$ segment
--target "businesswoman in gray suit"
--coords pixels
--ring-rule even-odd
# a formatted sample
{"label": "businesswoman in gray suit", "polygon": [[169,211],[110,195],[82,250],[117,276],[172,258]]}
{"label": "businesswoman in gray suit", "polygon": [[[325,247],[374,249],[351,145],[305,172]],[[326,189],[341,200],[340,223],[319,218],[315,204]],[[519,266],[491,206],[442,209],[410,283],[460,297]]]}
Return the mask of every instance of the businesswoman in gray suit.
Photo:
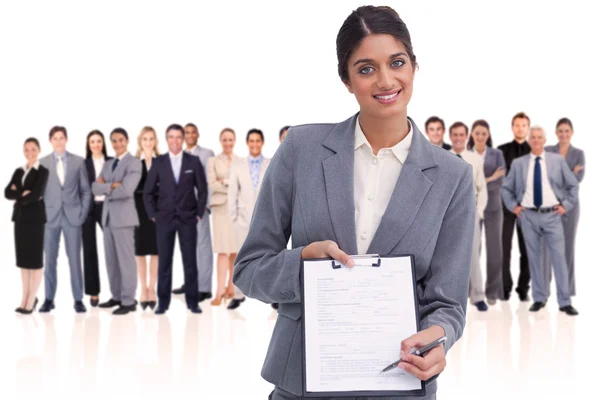
{"label": "businesswoman in gray suit", "polygon": [[21,305],[14,311],[24,314],[32,314],[38,302],[36,295],[42,279],[44,235],[46,217],[44,201],[42,197],[48,180],[49,171],[39,164],[38,158],[40,151],[40,145],[38,140],[34,138],[28,138],[24,144],[24,154],[27,162],[24,166],[16,169],[5,191],[5,197],[10,200],[14,200],[13,214],[16,264],[21,269],[22,287],[22,296]]}
{"label": "businesswoman in gray suit", "polygon": [[[557,122],[556,129],[556,134],[559,142],[555,145],[546,147],[545,151],[552,153],[557,153],[561,155],[565,158],[570,170],[574,173],[579,183],[583,180],[585,172],[585,158],[583,150],[577,148],[571,145],[571,140],[574,132],[571,120],[567,118],[562,118]],[[568,276],[568,287],[571,297],[576,295],[574,266],[575,240],[580,211],[580,202],[579,200],[570,212],[562,216],[565,239],[565,255],[567,260]],[[543,261],[543,268],[544,282],[549,291],[552,275],[550,256],[547,246],[544,246]]]}
{"label": "businesswoman in gray suit", "polygon": [[498,299],[503,298],[502,264],[502,235],[503,217],[501,191],[505,173],[505,162],[502,152],[493,147],[489,124],[484,120],[478,120],[473,123],[469,140],[467,147],[483,157],[484,163],[484,174],[486,182],[488,195],[487,205],[485,209],[483,222],[485,229],[486,241],[487,275],[485,289],[488,304],[494,305]]}
{"label": "businesswoman in gray suit", "polygon": [[[360,108],[359,113],[338,124],[315,124],[292,127],[273,158],[264,178],[247,238],[238,254],[234,271],[234,284],[248,296],[269,304],[279,302],[279,314],[262,372],[264,378],[276,386],[271,399],[296,399],[302,396],[302,357],[300,268],[302,259],[332,257],[350,267],[354,265],[352,254],[411,254],[415,255],[420,332],[409,338],[398,337],[398,345],[406,354],[411,347],[424,345],[444,335],[448,338],[445,349],[438,346],[424,357],[406,356],[399,367],[425,381],[442,372],[446,365],[445,352],[461,337],[464,327],[475,216],[475,203],[473,175],[470,165],[445,150],[430,144],[407,113],[417,64],[407,27],[394,10],[388,7],[364,6],[351,13],[339,31],[337,39],[338,73],[349,92],[355,96]],[[437,381],[433,379],[426,384],[426,398],[435,399]],[[292,250],[286,248],[291,234]]]}

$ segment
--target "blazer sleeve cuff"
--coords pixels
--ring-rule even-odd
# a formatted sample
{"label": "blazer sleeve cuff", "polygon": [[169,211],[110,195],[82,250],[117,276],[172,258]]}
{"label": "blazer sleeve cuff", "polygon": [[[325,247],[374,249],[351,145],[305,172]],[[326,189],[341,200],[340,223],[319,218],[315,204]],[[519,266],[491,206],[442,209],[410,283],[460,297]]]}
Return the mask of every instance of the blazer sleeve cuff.
{"label": "blazer sleeve cuff", "polygon": [[421,331],[435,325],[442,327],[445,333],[444,334],[447,338],[446,342],[443,346],[446,354],[455,343],[457,339],[455,332],[451,325],[434,314],[429,316],[426,320],[421,323]]}

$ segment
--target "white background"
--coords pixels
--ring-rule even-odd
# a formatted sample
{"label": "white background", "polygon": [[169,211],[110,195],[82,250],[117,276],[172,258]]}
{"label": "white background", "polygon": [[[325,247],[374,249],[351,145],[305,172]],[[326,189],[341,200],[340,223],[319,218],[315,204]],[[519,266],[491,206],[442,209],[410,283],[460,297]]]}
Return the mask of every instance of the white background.
{"label": "white background", "polygon": [[[50,151],[47,134],[53,124],[65,125],[69,133],[68,150],[84,155],[86,133],[97,128],[108,134],[113,127],[122,126],[131,134],[130,152],[135,152],[135,138],[144,124],[156,127],[163,152],[166,148],[163,133],[168,124],[194,122],[200,127],[200,144],[219,152],[218,133],[226,125],[238,131],[237,154],[246,154],[245,132],[256,126],[266,133],[265,155],[271,156],[277,148],[279,128],[286,124],[342,121],[357,111],[357,104],[338,78],[334,39],[345,17],[362,1],[238,1],[201,2],[115,1],[92,2],[39,1],[17,2],[2,0],[0,7],[0,127],[2,134],[0,183],[6,184],[15,168],[23,163],[22,142],[31,135],[41,140],[44,155]],[[447,126],[458,119],[470,124],[480,117],[489,121],[495,145],[512,140],[511,117],[522,110],[549,132],[549,143],[555,143],[554,125],[563,115],[572,119],[575,128],[574,145],[587,151],[586,177],[580,191],[582,210],[577,243],[577,297],[574,304],[581,310],[577,334],[568,338],[582,344],[578,375],[571,381],[553,381],[567,389],[574,381],[585,394],[586,361],[597,353],[597,345],[584,349],[585,340],[595,337],[590,320],[597,312],[598,259],[595,250],[599,217],[597,202],[598,162],[594,152],[600,147],[598,124],[599,91],[597,41],[600,36],[597,18],[588,1],[518,1],[478,2],[421,0],[384,2],[396,9],[409,27],[419,65],[409,114],[421,128],[427,117],[435,114],[445,119]],[[200,335],[201,347],[215,351],[204,372],[217,379],[198,389],[209,399],[234,393],[252,398],[266,398],[269,386],[260,382],[259,372],[274,316],[262,306],[251,302],[238,313],[210,313],[210,306],[204,302],[198,330],[210,322],[213,346]],[[6,350],[0,360],[2,389],[15,390],[14,361],[39,356],[47,367],[42,337],[48,339],[48,322],[38,315],[26,322],[12,315],[20,297],[20,280],[14,260],[10,202],[0,202],[0,248],[2,252],[0,318]],[[69,365],[69,346],[74,346],[70,333],[84,322],[73,318],[66,260],[61,253],[56,316],[58,366]],[[21,383],[70,398],[82,396],[68,384],[75,379],[62,369],[59,384],[46,377],[39,387],[39,371],[16,368]],[[130,390],[132,394],[147,392],[125,377],[117,381],[124,390],[107,392],[116,398]],[[183,311],[173,311],[169,323],[177,333],[190,319]],[[103,345],[109,325],[114,323],[109,315],[101,314]],[[539,383],[522,381],[524,388],[545,387],[547,376],[541,375]],[[181,334],[172,335],[177,361],[181,355]],[[558,326],[552,299],[548,316]],[[102,269],[103,297],[108,295],[105,273]],[[181,270],[175,267],[174,284],[181,282]],[[101,347],[99,363],[106,363],[105,347]],[[138,323],[155,324],[154,320],[140,318]],[[558,359],[553,371],[565,368]],[[227,385],[241,380],[249,385]],[[144,364],[138,353],[137,368]]]}

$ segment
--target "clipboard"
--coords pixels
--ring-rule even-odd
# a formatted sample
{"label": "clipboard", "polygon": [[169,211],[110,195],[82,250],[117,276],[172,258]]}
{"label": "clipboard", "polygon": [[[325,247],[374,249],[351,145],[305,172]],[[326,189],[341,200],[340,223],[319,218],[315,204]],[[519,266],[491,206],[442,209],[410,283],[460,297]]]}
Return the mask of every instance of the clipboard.
{"label": "clipboard", "polygon": [[[341,391],[308,391],[307,382],[306,319],[305,321],[306,311],[305,262],[324,261],[331,261],[330,268],[333,270],[339,270],[346,267],[342,265],[337,261],[331,258],[323,258],[319,259],[310,259],[302,260],[300,271],[300,277],[302,296],[302,316],[301,321],[303,376],[302,377],[302,392],[303,397],[311,398],[320,397],[384,397],[407,396],[425,396],[425,381],[420,381],[420,389],[408,390],[363,390]],[[410,262],[410,269],[412,277],[412,284],[416,333],[418,332],[420,320],[418,308],[418,301],[416,291],[416,281],[414,255],[410,254],[387,255],[383,256],[376,254],[370,254],[351,257],[356,260],[354,268],[381,268],[382,263],[382,259],[391,258],[409,258]],[[398,349],[400,346],[400,342],[403,338],[398,338]],[[383,364],[381,368],[386,367]],[[398,353],[393,356],[397,357]]]}

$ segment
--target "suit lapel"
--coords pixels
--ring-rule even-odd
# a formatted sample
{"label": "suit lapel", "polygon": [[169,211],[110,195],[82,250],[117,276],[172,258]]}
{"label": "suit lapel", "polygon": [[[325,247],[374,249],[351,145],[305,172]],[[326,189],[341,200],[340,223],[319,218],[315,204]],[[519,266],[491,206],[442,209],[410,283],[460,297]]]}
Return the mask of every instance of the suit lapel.
{"label": "suit lapel", "polygon": [[431,181],[422,171],[437,165],[432,146],[418,129],[411,119],[413,133],[412,141],[408,155],[394,189],[391,198],[367,252],[383,255],[390,254],[406,233],[416,216],[424,200],[432,185]]}
{"label": "suit lapel", "polygon": [[523,186],[525,189],[526,191],[527,185],[528,175],[531,159],[531,155],[529,154],[527,154],[524,159],[524,165],[522,178],[523,180]]}
{"label": "suit lapel", "polygon": [[[24,188],[31,187],[31,183],[36,179],[37,175],[37,169],[32,168],[29,172],[25,179],[25,180],[22,184],[23,189]],[[22,180],[23,174],[25,173],[23,169],[23,171],[19,177],[19,182],[23,181]]]}
{"label": "suit lapel", "polygon": [[182,178],[184,172],[188,166],[189,161],[192,156],[189,154],[183,153],[182,156],[181,160],[181,164],[179,173],[178,182],[176,182],[177,186],[179,181],[180,183]]}
{"label": "suit lapel", "polygon": [[[96,175],[95,166],[92,157],[88,157],[90,158],[86,158],[85,162],[88,174],[88,178],[90,182],[94,182]],[[106,158],[105,161],[106,163]]]}
{"label": "suit lapel", "polygon": [[357,250],[355,220],[354,216],[355,212],[354,199],[354,131],[357,118],[356,115],[337,125],[322,144],[336,154],[322,161],[322,165],[324,173],[327,202],[337,242],[340,248],[348,254],[356,254]]}

